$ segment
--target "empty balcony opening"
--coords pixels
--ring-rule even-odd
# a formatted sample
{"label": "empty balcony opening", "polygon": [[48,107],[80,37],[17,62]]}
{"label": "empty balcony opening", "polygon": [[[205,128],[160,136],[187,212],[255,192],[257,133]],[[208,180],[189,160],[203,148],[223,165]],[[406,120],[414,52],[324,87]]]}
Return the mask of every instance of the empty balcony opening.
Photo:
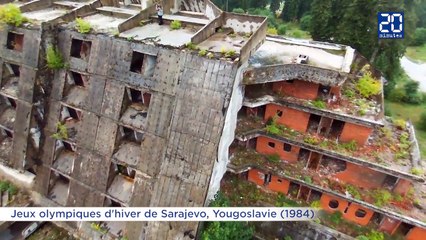
{"label": "empty balcony opening", "polygon": [[64,121],[77,121],[81,120],[82,114],[82,112],[78,110],[67,106],[63,106],[62,108],[61,115],[61,120]]}
{"label": "empty balcony opening", "polygon": [[269,184],[272,180],[272,174],[265,174],[264,177],[264,186],[270,185]]}
{"label": "empty balcony opening", "polygon": [[337,209],[339,206],[339,202],[337,200],[333,199],[334,200],[330,200],[328,204],[329,208],[333,209]]}
{"label": "empty balcony opening", "polygon": [[49,184],[49,191],[48,195],[49,199],[50,199],[63,206],[65,206],[68,198],[69,191],[70,181],[68,178],[61,174],[54,171],[52,171],[51,174]]}
{"label": "empty balcony opening", "polygon": [[271,148],[275,148],[275,143],[273,142],[268,142],[268,146]]}
{"label": "empty balcony opening", "polygon": [[367,212],[365,210],[361,209],[357,209],[355,213],[355,216],[358,218],[364,218],[367,214]]}
{"label": "empty balcony opening", "polygon": [[75,159],[77,158],[76,149],[76,145],[65,141],[57,140],[56,142],[55,149],[55,153],[53,165],[53,168],[68,176],[71,175],[73,168]]}
{"label": "empty balcony opening", "polygon": [[13,139],[13,132],[10,130],[5,129],[0,127],[0,133],[2,138],[8,138]]}
{"label": "empty balcony opening", "polygon": [[321,199],[322,193],[318,191],[312,189],[311,192],[309,200],[311,202],[315,201],[319,201]]}
{"label": "empty balcony opening", "polygon": [[292,146],[290,144],[284,143],[283,148],[284,151],[287,152],[291,152]]}
{"label": "empty balcony opening", "polygon": [[120,120],[123,124],[139,129],[144,129],[147,122],[147,117],[152,95],[148,92],[127,87],[125,92],[121,110],[121,116]]}
{"label": "empty balcony opening", "polygon": [[13,64],[9,63],[5,63],[3,64],[2,77],[1,86],[1,90],[5,93],[12,96],[18,96],[18,88],[20,76],[20,66],[18,65]]}
{"label": "empty balcony opening", "polygon": [[323,156],[322,159],[320,166],[320,170],[325,174],[330,174],[330,175],[338,173],[346,170],[347,166],[347,163],[344,161],[338,159],[332,158],[328,156]]}
{"label": "empty balcony opening", "polygon": [[72,85],[80,86],[81,87],[85,87],[86,83],[84,82],[87,82],[87,76],[84,76],[81,74],[80,73],[71,71]]}
{"label": "empty balcony opening", "polygon": [[309,158],[310,152],[310,151],[303,148],[301,148],[299,152],[298,159],[298,161],[307,162]]}
{"label": "empty balcony opening", "polygon": [[121,203],[108,197],[106,197],[104,201],[104,207],[124,207],[126,206]]}
{"label": "empty balcony opening", "polygon": [[254,99],[256,99],[265,96],[266,94],[270,95],[274,93],[273,88],[273,83],[268,83],[264,84],[260,84],[246,85],[244,91],[244,95],[249,98]]}
{"label": "empty balcony opening", "polygon": [[12,107],[12,108],[16,109],[17,106],[16,101],[12,98],[7,97],[7,102],[6,102],[8,106]]}
{"label": "empty balcony opening", "polygon": [[310,158],[308,164],[308,168],[316,171],[319,167],[321,162],[322,156],[323,155],[316,152],[311,152]]}
{"label": "empty balcony opening", "polygon": [[130,71],[132,72],[139,73],[143,73],[143,67],[144,59],[145,55],[139,52],[133,51],[131,62]]}
{"label": "empty balcony opening", "polygon": [[120,140],[123,141],[132,142],[140,144],[144,139],[144,134],[141,132],[136,131],[130,128],[124,127],[125,126],[120,126],[119,132],[120,136]]}
{"label": "empty balcony opening", "polygon": [[398,179],[397,177],[389,175],[386,175],[386,176],[383,183],[383,188],[385,188],[389,190],[392,190],[397,183]]}
{"label": "empty balcony opening", "polygon": [[343,130],[345,123],[345,122],[338,120],[333,120],[329,134],[329,138],[338,139],[340,136]]}
{"label": "empty balcony opening", "polygon": [[326,117],[322,117],[320,121],[319,126],[317,133],[321,135],[322,136],[328,136],[328,135],[330,131],[333,120],[333,119]]}
{"label": "empty balcony opening", "polygon": [[2,128],[0,126],[0,158],[7,159],[8,159],[12,151],[13,139],[13,132]]}
{"label": "empty balcony opening", "polygon": [[253,139],[249,139],[247,144],[247,148],[250,149],[256,149],[257,143],[257,138],[251,138]]}
{"label": "empty balcony opening", "polygon": [[91,49],[91,42],[89,41],[85,41],[78,39],[72,39],[71,47],[71,51],[70,53],[71,57],[79,58],[82,59],[86,60],[89,58]]}
{"label": "empty balcony opening", "polygon": [[316,133],[318,129],[320,121],[321,121],[321,116],[315,114],[311,114],[309,119],[308,126],[308,132],[312,133]]}
{"label": "empty balcony opening", "polygon": [[305,186],[301,186],[300,189],[298,196],[298,199],[301,199],[305,201],[309,201],[308,200],[310,196],[311,190],[309,187]]}
{"label": "empty balcony opening", "polygon": [[22,52],[24,41],[24,36],[25,35],[12,32],[8,32],[7,39],[7,48],[13,50],[19,51]]}
{"label": "empty balcony opening", "polygon": [[136,174],[135,170],[124,165],[113,163],[111,165],[110,172],[108,180],[108,194],[122,203],[126,203],[129,202],[131,196],[133,191],[133,186],[135,175]]}
{"label": "empty balcony opening", "polygon": [[318,98],[324,100],[328,99],[328,98],[330,94],[331,87],[330,86],[326,86],[320,85],[318,89],[318,95],[317,93]]}
{"label": "empty balcony opening", "polygon": [[3,70],[3,76],[4,78],[13,77],[19,77],[20,75],[20,66],[15,64],[9,63],[4,63]]}
{"label": "empty balcony opening", "polygon": [[413,229],[414,226],[410,224],[403,222],[402,221],[398,228],[398,232],[405,236],[409,233],[411,229]]}
{"label": "empty balcony opening", "polygon": [[289,191],[289,195],[293,198],[297,198],[298,194],[299,194],[300,186],[300,185],[296,183],[290,182]]}

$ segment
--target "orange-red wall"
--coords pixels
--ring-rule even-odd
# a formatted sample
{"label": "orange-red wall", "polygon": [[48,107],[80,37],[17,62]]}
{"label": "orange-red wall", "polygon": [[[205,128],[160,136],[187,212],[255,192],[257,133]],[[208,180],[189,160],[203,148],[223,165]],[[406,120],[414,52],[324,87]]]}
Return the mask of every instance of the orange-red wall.
{"label": "orange-red wall", "polygon": [[345,123],[345,124],[342,132],[340,136],[340,141],[345,142],[349,142],[353,140],[355,140],[360,146],[364,145],[366,141],[372,132],[373,129],[371,128],[359,125],[346,122]]}
{"label": "orange-red wall", "polygon": [[[297,162],[300,149],[300,148],[296,146],[292,146],[290,152],[288,152],[284,151],[284,143],[276,140],[271,139],[266,137],[261,136],[257,138],[256,149],[256,151],[263,154],[275,154],[275,153],[279,155],[281,159],[292,163],[293,162]],[[273,148],[268,145],[268,142],[272,142],[275,143],[275,147]]]}
{"label": "orange-red wall", "polygon": [[307,81],[294,80],[293,83],[289,83],[285,81],[278,82],[274,82],[273,85],[273,91],[280,93],[284,95],[290,96],[298,98],[310,100],[314,100],[317,98],[318,92],[319,84],[307,82]]}
{"label": "orange-red wall", "polygon": [[379,230],[385,232],[386,232],[391,235],[394,233],[401,223],[401,221],[385,216],[384,217],[381,223],[380,222]]}
{"label": "orange-red wall", "polygon": [[[338,210],[342,213],[344,218],[348,220],[356,223],[363,226],[368,224],[374,213],[374,212],[368,209],[364,208],[357,204],[353,203],[349,205],[349,202],[345,200],[325,194],[323,194],[320,199],[321,207],[326,211],[331,213]],[[363,209],[366,213],[365,217],[360,218],[355,215],[355,213],[358,209]],[[336,200],[339,202],[339,206],[335,209],[329,207],[329,202],[332,200]],[[346,212],[345,214],[346,207],[347,208],[348,208]]]}
{"label": "orange-red wall", "polygon": [[344,183],[348,183],[356,186],[363,187],[369,189],[380,188],[383,182],[386,177],[386,174],[373,170],[369,168],[358,165],[348,162],[346,162],[346,170],[338,173],[334,174],[334,177],[344,182]]}
{"label": "orange-red wall", "polygon": [[426,238],[426,229],[425,229],[418,227],[413,227],[406,236],[406,240],[425,240]]}
{"label": "orange-red wall", "polygon": [[264,174],[256,169],[250,169],[248,173],[248,181],[249,181],[261,186],[264,184],[264,180],[265,174]]}
{"label": "orange-red wall", "polygon": [[[310,114],[305,112],[273,104],[268,104],[266,107],[265,115],[264,119],[267,120],[275,116],[277,116],[277,121],[277,123],[282,124],[288,127],[297,131],[304,132],[306,131],[308,125]],[[277,111],[281,111],[283,112],[281,117],[278,117],[277,114]]]}
{"label": "orange-red wall", "polygon": [[267,186],[267,188],[271,190],[276,192],[280,192],[284,194],[287,194],[289,190],[290,183],[288,180],[274,176],[271,177],[271,181]]}
{"label": "orange-red wall", "polygon": [[400,194],[401,196],[405,196],[408,192],[411,187],[412,187],[412,183],[408,180],[404,179],[399,179],[394,189],[393,188],[393,192]]}

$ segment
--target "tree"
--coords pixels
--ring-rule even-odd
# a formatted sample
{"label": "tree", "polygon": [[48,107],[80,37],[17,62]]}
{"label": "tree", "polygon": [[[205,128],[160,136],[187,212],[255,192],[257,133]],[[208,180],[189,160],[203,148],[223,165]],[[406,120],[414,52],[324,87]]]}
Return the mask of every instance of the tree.
{"label": "tree", "polygon": [[280,5],[280,2],[281,4],[282,0],[271,0],[270,3],[270,10],[275,16],[276,11],[279,9]]}
{"label": "tree", "polygon": [[332,30],[335,23],[331,22],[333,16],[332,9],[333,4],[333,0],[315,0],[312,2],[311,11],[312,18],[315,21],[312,21],[310,34],[314,40],[325,41],[329,41],[332,36]]}
{"label": "tree", "polygon": [[[244,222],[206,222],[206,227],[203,231],[201,237],[202,240],[232,240],[236,239],[243,240],[249,240],[253,238],[254,228],[250,226]],[[230,205],[229,201],[224,195],[219,192],[216,196],[214,201],[210,205],[210,207],[229,207]]]}
{"label": "tree", "polygon": [[286,0],[284,4],[284,7],[280,17],[283,21],[293,21],[297,19],[297,15],[300,2],[300,0]]}

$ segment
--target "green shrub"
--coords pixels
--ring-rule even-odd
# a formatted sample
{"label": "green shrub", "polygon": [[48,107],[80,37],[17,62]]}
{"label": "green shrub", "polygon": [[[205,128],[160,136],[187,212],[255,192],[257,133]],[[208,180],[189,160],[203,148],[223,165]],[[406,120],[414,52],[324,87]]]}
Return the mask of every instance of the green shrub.
{"label": "green shrub", "polygon": [[181,22],[177,20],[173,20],[170,24],[170,28],[173,30],[177,30],[181,28],[182,26]]}
{"label": "green shrub", "polygon": [[235,8],[231,11],[234,13],[242,14],[246,14],[245,13],[244,9],[240,8]]}
{"label": "green shrub", "polygon": [[406,129],[406,121],[402,119],[395,119],[397,120],[393,120],[393,124],[399,129],[402,130]]}
{"label": "green shrub", "polygon": [[65,64],[64,64],[62,56],[58,49],[53,47],[52,45],[49,45],[47,49],[46,55],[46,59],[48,68],[53,69],[59,69],[64,68]]}
{"label": "green shrub", "polygon": [[283,194],[282,193],[278,193],[278,195],[275,204],[276,207],[297,207],[300,205],[297,202],[288,198]]}
{"label": "green shrub", "polygon": [[[242,222],[207,222],[201,234],[201,240],[212,240],[231,239],[235,239],[248,240],[252,239],[254,232],[254,228],[246,223]],[[215,200],[210,203],[210,207],[230,207],[229,200],[220,192],[215,196]]]}
{"label": "green shrub", "polygon": [[297,29],[293,31],[292,36],[292,37],[297,38],[302,38],[303,36],[303,32],[300,30]]}
{"label": "green shrub", "polygon": [[384,108],[384,112],[385,116],[387,116],[391,117],[393,115],[390,105],[386,104],[385,104]]}
{"label": "green shrub", "polygon": [[273,163],[279,163],[280,161],[280,155],[276,153],[268,155],[267,156],[268,161],[272,162]]}
{"label": "green shrub", "polygon": [[10,195],[12,196],[17,194],[18,193],[18,189],[15,185],[11,184],[9,184],[7,191],[9,194]]}
{"label": "green shrub", "polygon": [[410,170],[410,174],[411,173],[414,175],[420,176],[423,175],[423,170],[419,168],[414,167]]}
{"label": "green shrub", "polygon": [[355,96],[355,91],[351,89],[346,89],[343,91],[343,95],[347,97],[349,99],[353,99]]}
{"label": "green shrub", "polygon": [[305,31],[309,31],[311,27],[312,17],[311,15],[305,15],[301,18],[300,23],[300,28]]}
{"label": "green shrub", "polygon": [[390,192],[387,190],[383,189],[380,189],[373,191],[373,197],[375,202],[374,203],[376,206],[381,207],[389,203],[390,200],[392,200],[392,196]]}
{"label": "green shrub", "polygon": [[325,102],[319,99],[312,101],[312,105],[316,107],[317,108],[321,109],[325,109],[327,105],[326,104]]}
{"label": "green shrub", "polygon": [[422,102],[423,101],[422,97],[424,96],[418,92],[419,88],[419,82],[411,80],[404,84],[405,96],[405,97],[403,100],[408,103],[414,104],[418,104]]}
{"label": "green shrub", "polygon": [[2,192],[6,191],[9,187],[10,183],[7,181],[0,181],[0,192]]}
{"label": "green shrub", "polygon": [[340,224],[342,221],[342,213],[340,211],[336,211],[331,214],[329,220],[330,218],[330,221],[336,225]]}
{"label": "green shrub", "polygon": [[371,232],[366,235],[366,238],[369,240],[384,240],[385,238],[384,239],[384,234],[381,232],[375,230],[371,230]]}
{"label": "green shrub", "polygon": [[354,198],[359,200],[361,199],[361,195],[356,187],[355,187],[351,185],[347,185],[346,187],[346,191],[352,195],[353,197]]}
{"label": "green shrub", "polygon": [[361,95],[366,98],[370,98],[372,96],[379,94],[382,90],[382,86],[380,81],[374,79],[371,75],[372,74],[368,72],[366,73],[365,73],[363,77],[361,77],[356,85],[356,88]]}
{"label": "green shrub", "polygon": [[206,51],[208,50],[202,49],[200,51],[199,49],[198,55],[201,56],[206,56],[208,52]]}
{"label": "green shrub", "polygon": [[267,30],[267,34],[272,35],[277,35],[278,33],[276,28],[272,27],[273,28],[268,28]]}
{"label": "green shrub", "polygon": [[312,208],[321,208],[321,204],[320,200],[316,200],[314,201],[310,204],[311,209]]}
{"label": "green shrub", "polygon": [[352,151],[356,151],[358,146],[356,141],[355,140],[351,140],[351,141],[346,143],[342,143],[340,144],[342,148],[343,147],[345,150]]}
{"label": "green shrub", "polygon": [[281,130],[279,128],[276,124],[270,124],[268,125],[267,125],[265,129],[268,134],[279,135],[281,134]]}
{"label": "green shrub", "polygon": [[426,43],[426,28],[417,28],[415,31],[412,43],[412,45],[416,46],[420,46]]}
{"label": "green shrub", "polygon": [[68,131],[66,125],[62,124],[63,123],[58,122],[56,126],[57,128],[57,132],[51,136],[55,139],[67,139],[68,137]]}
{"label": "green shrub", "polygon": [[312,178],[309,176],[304,176],[304,180],[303,178],[304,182],[305,182],[309,184],[313,183],[312,182]]}
{"label": "green shrub", "polygon": [[190,49],[191,50],[197,50],[198,49],[197,45],[191,42],[190,42],[186,44],[185,43],[186,48]]}
{"label": "green shrub", "polygon": [[287,26],[283,24],[280,24],[278,28],[278,34],[281,35],[285,35],[287,30]]}
{"label": "green shrub", "polygon": [[303,140],[305,143],[313,145],[317,145],[319,142],[320,141],[316,138],[312,136],[305,136]]}
{"label": "green shrub", "polygon": [[223,55],[227,58],[231,58],[235,56],[236,55],[236,51],[234,50],[229,50]]}
{"label": "green shrub", "polygon": [[391,100],[393,102],[402,102],[406,99],[405,90],[402,88],[396,88],[392,90],[389,95],[389,100]]}
{"label": "green shrub", "polygon": [[426,130],[426,111],[425,111],[421,114],[419,122],[419,127],[424,130]]}
{"label": "green shrub", "polygon": [[23,16],[18,6],[10,3],[0,6],[0,24],[9,24],[18,27],[24,23],[29,21],[27,18]]}
{"label": "green shrub", "polygon": [[75,27],[78,32],[84,34],[89,33],[91,31],[91,27],[90,23],[86,21],[81,18],[77,18],[76,21],[76,25]]}
{"label": "green shrub", "polygon": [[210,52],[209,53],[208,52],[206,56],[210,59],[212,59],[214,56],[214,54]]}

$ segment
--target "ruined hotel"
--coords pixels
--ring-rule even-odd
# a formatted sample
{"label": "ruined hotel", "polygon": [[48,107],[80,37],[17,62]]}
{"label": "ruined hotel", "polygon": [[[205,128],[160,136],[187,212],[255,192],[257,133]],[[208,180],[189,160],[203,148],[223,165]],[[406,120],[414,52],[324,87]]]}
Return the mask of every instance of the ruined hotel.
{"label": "ruined hotel", "polygon": [[[321,208],[324,213],[321,222],[310,225],[318,233],[339,239],[356,237],[353,231],[330,224],[329,218],[338,211],[343,222],[379,230],[390,236],[398,236],[410,240],[423,240],[426,235],[426,194],[425,177],[413,126],[410,122],[389,119],[384,114],[383,91],[367,96],[360,94],[358,83],[366,79],[376,79],[381,89],[385,81],[355,49],[344,45],[266,36],[267,18],[224,12],[208,0],[162,0],[164,25],[158,25],[154,1],[103,0],[85,1],[18,0],[13,2],[28,21],[21,24],[5,24],[0,31],[0,176],[28,190],[34,206],[129,207],[183,207],[207,206],[219,190],[237,206],[271,206],[284,199],[299,206],[313,206]],[[199,224],[192,222],[104,222],[105,240],[124,236],[129,239],[194,239],[199,232]],[[99,239],[99,234],[86,222],[61,223],[82,239]],[[258,224],[255,231],[269,240],[281,236],[278,227]],[[62,58],[64,67],[53,69],[48,67],[47,56],[49,49]],[[82,21],[90,28],[87,32],[78,27]],[[11,0],[0,0],[0,5],[9,4]]]}

